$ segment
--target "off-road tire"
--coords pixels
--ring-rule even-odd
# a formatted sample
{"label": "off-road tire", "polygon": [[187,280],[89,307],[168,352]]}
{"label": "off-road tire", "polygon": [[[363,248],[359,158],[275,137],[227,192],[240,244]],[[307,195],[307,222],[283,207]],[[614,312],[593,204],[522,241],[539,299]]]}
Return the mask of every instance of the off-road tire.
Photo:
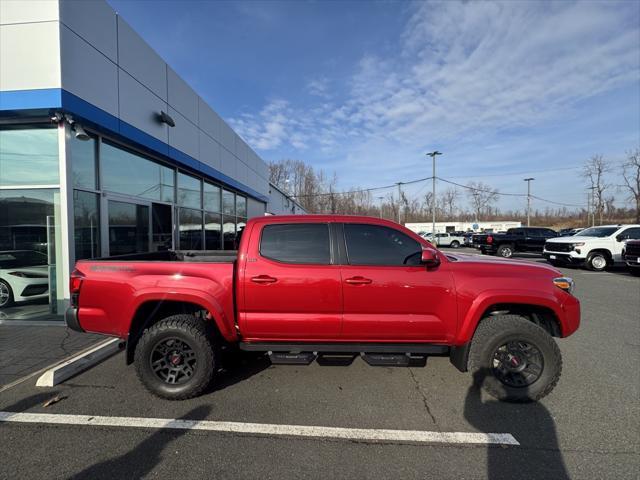
{"label": "off-road tire", "polygon": [[[600,271],[598,272],[604,271],[607,267],[609,262],[606,254],[599,252],[593,252],[588,255],[585,263],[587,268],[588,269],[594,271]],[[600,263],[602,261],[599,259],[604,259],[604,263],[602,267]],[[594,266],[594,262],[596,263]]]}
{"label": "off-road tire", "polygon": [[[561,375],[562,367],[562,357],[559,348],[554,340],[548,332],[525,318],[515,315],[501,315],[488,317],[481,321],[472,340],[469,356],[469,371],[474,375],[474,381],[489,394],[502,401],[520,403],[537,401],[549,394],[555,387]],[[509,341],[522,341],[534,345],[542,355],[543,361],[543,366],[541,374],[532,384],[525,387],[512,387],[500,381],[493,373],[493,355],[497,348]]]}
{"label": "off-road tire", "polygon": [[[215,370],[215,356],[211,333],[207,331],[207,327],[204,321],[188,314],[178,314],[166,318],[145,329],[136,347],[134,361],[137,374],[142,384],[152,393],[162,398],[173,400],[181,400],[195,397],[203,393],[212,381]],[[153,370],[151,364],[151,356],[156,346],[164,340],[175,338],[187,344],[195,353],[195,363],[193,375],[183,383],[174,385],[164,382]]]}
{"label": "off-road tire", "polygon": [[514,252],[514,247],[510,244],[503,244],[505,245],[500,245],[497,250],[497,255],[504,258],[510,258],[513,256]]}
{"label": "off-road tire", "polygon": [[0,284],[5,288],[8,293],[8,297],[4,304],[0,305],[0,308],[6,308],[12,306],[14,303],[14,297],[13,292],[11,287],[8,283],[3,280],[0,280]]}

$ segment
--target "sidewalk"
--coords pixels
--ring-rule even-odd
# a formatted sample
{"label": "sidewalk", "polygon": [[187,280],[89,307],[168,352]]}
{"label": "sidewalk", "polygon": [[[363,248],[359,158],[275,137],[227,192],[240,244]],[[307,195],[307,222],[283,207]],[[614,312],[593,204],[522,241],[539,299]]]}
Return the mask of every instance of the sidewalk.
{"label": "sidewalk", "polygon": [[39,370],[56,363],[77,352],[83,350],[106,337],[99,335],[77,333],[69,329],[61,322],[56,322],[51,325],[44,325],[40,323],[32,325],[9,325],[9,321],[0,325],[0,387]]}

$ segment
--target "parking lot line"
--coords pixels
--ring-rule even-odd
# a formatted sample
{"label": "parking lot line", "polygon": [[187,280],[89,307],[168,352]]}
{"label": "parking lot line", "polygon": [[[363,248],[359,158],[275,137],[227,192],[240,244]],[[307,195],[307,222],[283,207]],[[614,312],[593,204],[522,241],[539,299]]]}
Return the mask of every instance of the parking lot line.
{"label": "parking lot line", "polygon": [[21,413],[0,411],[0,422],[32,423],[43,424],[95,426],[142,428],[157,429],[198,430],[278,436],[325,438],[364,441],[374,441],[459,444],[483,444],[520,445],[511,434],[505,433],[441,432],[409,430],[371,429],[292,425],[249,423],[198,420],[100,416],[55,414]]}

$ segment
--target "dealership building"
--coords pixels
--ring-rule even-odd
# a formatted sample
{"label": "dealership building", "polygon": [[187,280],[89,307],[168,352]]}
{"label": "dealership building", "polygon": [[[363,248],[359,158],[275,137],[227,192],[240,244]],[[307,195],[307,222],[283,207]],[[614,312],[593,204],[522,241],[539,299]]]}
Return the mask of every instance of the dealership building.
{"label": "dealership building", "polygon": [[62,313],[69,300],[68,277],[76,260],[103,256],[173,249],[234,249],[238,233],[249,218],[270,213],[304,213],[300,206],[282,191],[269,184],[268,166],[240,137],[104,0],[1,0],[0,5],[0,319],[48,319]]}

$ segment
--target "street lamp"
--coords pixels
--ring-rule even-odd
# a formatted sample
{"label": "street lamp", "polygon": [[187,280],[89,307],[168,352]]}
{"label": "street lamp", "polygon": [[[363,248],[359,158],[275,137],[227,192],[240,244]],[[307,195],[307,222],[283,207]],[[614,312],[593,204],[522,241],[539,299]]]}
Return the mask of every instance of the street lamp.
{"label": "street lamp", "polygon": [[435,232],[436,210],[436,182],[435,159],[436,155],[442,155],[442,153],[436,150],[433,151],[426,154],[426,156],[432,156],[432,233],[435,240]]}
{"label": "street lamp", "polygon": [[530,220],[531,200],[531,196],[530,187],[531,181],[535,180],[535,178],[529,177],[531,178],[526,178],[523,180],[527,182],[527,227],[530,227]]}

